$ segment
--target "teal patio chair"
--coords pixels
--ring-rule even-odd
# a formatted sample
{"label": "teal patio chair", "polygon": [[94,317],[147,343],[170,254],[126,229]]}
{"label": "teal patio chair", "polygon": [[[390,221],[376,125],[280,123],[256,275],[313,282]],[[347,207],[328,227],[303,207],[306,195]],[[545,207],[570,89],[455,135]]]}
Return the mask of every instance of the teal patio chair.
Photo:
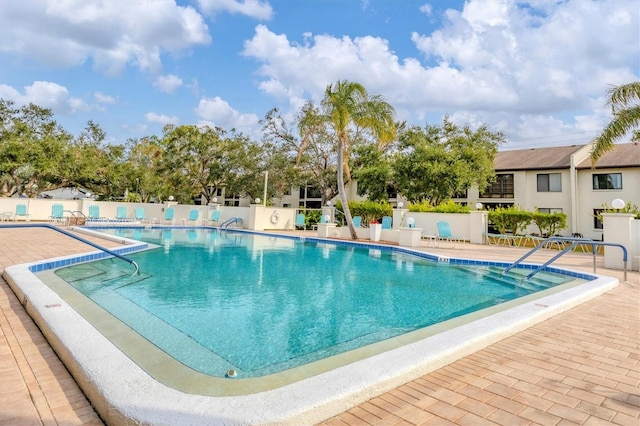
{"label": "teal patio chair", "polygon": [[125,206],[118,206],[116,209],[116,216],[115,220],[118,221],[127,221],[128,219],[127,214],[127,210]]}
{"label": "teal patio chair", "polygon": [[25,221],[30,221],[30,214],[28,214],[27,209],[27,205],[25,204],[17,204],[16,206],[15,213],[13,217],[14,222],[21,218],[21,217],[25,219]]}
{"label": "teal patio chair", "polygon": [[300,213],[296,214],[295,226],[294,229],[297,229],[298,227],[302,227],[305,231],[306,229],[306,219],[304,214],[303,213]]}
{"label": "teal patio chair", "polygon": [[167,207],[169,208],[165,208],[163,220],[163,223],[169,223],[174,226],[175,220],[175,209],[172,207]]}
{"label": "teal patio chair", "polygon": [[385,230],[392,229],[392,217],[388,216],[383,216],[381,224],[382,224],[381,229]]}
{"label": "teal patio chair", "polygon": [[192,223],[194,226],[198,224],[197,223],[199,216],[199,211],[196,209],[191,209],[189,213],[189,215],[187,219],[190,224]]}
{"label": "teal patio chair", "polygon": [[135,217],[135,221],[138,222],[145,224],[151,224],[155,222],[155,219],[146,217],[145,209],[142,207],[137,207],[134,209]]}
{"label": "teal patio chair", "polygon": [[362,217],[360,216],[355,216],[352,218],[353,226],[357,228],[361,227]]}
{"label": "teal patio chair", "polygon": [[437,223],[438,235],[438,239],[447,241],[451,243],[455,247],[455,242],[463,242],[464,238],[457,236],[452,233],[451,227],[448,221],[438,221]]}
{"label": "teal patio chair", "polygon": [[92,221],[96,221],[102,219],[100,216],[100,210],[99,205],[90,205],[88,209],[88,213],[87,220]]}
{"label": "teal patio chair", "polygon": [[63,204],[53,204],[51,208],[51,214],[49,217],[49,222],[52,223],[62,224],[66,224],[66,221],[64,215],[64,208]]}
{"label": "teal patio chair", "polygon": [[219,210],[213,210],[210,217],[208,221],[206,221],[206,226],[212,225],[215,224],[217,225],[219,222],[221,218],[221,211]]}

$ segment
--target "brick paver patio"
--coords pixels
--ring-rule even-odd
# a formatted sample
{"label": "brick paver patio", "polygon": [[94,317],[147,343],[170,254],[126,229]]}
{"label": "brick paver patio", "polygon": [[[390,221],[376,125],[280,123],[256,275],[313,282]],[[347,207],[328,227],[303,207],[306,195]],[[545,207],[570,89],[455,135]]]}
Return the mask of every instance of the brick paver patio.
{"label": "brick paver patio", "polygon": [[[448,424],[471,425],[571,425],[640,425],[640,273],[634,272],[628,274],[628,281],[599,297],[362,404],[322,423],[326,425],[444,425]],[[0,281],[0,425],[66,425],[103,424],[92,407],[4,280]],[[10,265],[93,250],[84,244],[50,230],[38,229],[0,229],[0,271]],[[520,249],[466,244],[455,249],[428,249],[447,255],[489,259],[514,260],[524,253]],[[557,265],[592,271],[592,259],[590,255],[574,254],[561,258]],[[600,264],[597,272],[622,278],[621,271],[604,270]],[[102,241],[103,245],[111,247],[116,244]]]}

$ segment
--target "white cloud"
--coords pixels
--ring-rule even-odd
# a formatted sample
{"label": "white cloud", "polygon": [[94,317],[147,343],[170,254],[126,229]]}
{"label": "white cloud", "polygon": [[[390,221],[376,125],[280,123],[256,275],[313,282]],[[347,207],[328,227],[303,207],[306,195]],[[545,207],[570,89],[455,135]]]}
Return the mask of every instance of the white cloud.
{"label": "white cloud", "polygon": [[177,76],[172,74],[166,75],[158,76],[154,82],[154,86],[163,92],[168,93],[172,93],[178,88],[183,85],[183,81]]}
{"label": "white cloud", "polygon": [[[640,26],[637,3],[624,0],[597,1],[587,0],[570,0],[562,2],[537,2],[468,0],[461,11],[446,10],[441,28],[429,34],[413,33],[411,37],[417,50],[417,56],[400,59],[385,39],[369,36],[353,38],[305,34],[303,45],[290,41],[285,34],[276,34],[263,25],[257,26],[253,37],[245,42],[243,54],[261,62],[259,87],[264,93],[297,107],[305,98],[320,99],[327,85],[343,78],[360,82],[372,93],[381,94],[398,109],[400,118],[411,121],[448,114],[454,119],[487,124],[515,139],[530,138],[536,125],[541,134],[574,134],[594,129],[584,121],[600,116],[593,112],[609,86],[637,80],[640,45],[637,30]],[[426,4],[420,8],[423,13],[434,13]]]}
{"label": "white cloud", "polygon": [[195,110],[196,114],[204,121],[200,123],[217,126],[227,129],[234,128],[239,131],[247,134],[255,132],[256,127],[259,122],[259,117],[254,114],[247,114],[241,113],[234,109],[225,101],[219,97],[213,98],[202,98]]}
{"label": "white cloud", "polygon": [[273,15],[273,10],[269,2],[258,0],[198,0],[198,4],[203,11],[208,14],[214,15],[218,13],[225,12],[233,14],[240,14],[261,20],[270,20]]}
{"label": "white cloud", "polygon": [[90,110],[90,106],[80,99],[71,96],[67,88],[52,82],[42,81],[35,81],[32,85],[24,87],[24,94],[9,85],[0,85],[0,98],[11,100],[18,106],[22,106],[31,103],[35,104],[41,107],[51,109],[55,114],[66,115],[70,115],[82,111],[86,111]]}
{"label": "white cloud", "polygon": [[153,123],[159,124],[163,126],[169,124],[178,125],[180,121],[178,117],[173,116],[169,116],[162,114],[158,114],[153,112],[145,113],[145,118],[148,122]]}
{"label": "white cloud", "polygon": [[75,67],[92,60],[94,68],[111,75],[117,75],[128,65],[135,65],[141,70],[157,72],[161,69],[161,55],[165,52],[175,53],[196,45],[210,43],[208,28],[200,14],[192,7],[179,6],[173,1],[136,1],[123,3],[118,1],[100,0],[87,1],[81,0],[45,0],[22,0],[18,2],[3,2],[0,8],[0,51],[41,62],[54,67]]}
{"label": "white cloud", "polygon": [[101,104],[113,104],[117,101],[114,97],[107,95],[104,94],[100,92],[97,92],[93,94],[96,101],[97,102]]}
{"label": "white cloud", "polygon": [[419,7],[419,11],[428,16],[431,16],[432,14],[433,8],[431,4],[427,3],[425,3]]}

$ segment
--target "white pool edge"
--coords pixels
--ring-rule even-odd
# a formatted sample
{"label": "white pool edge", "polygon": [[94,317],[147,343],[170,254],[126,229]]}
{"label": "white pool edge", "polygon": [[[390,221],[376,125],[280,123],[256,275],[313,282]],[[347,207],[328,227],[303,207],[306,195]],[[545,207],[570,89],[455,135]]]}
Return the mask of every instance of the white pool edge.
{"label": "white pool edge", "polygon": [[245,396],[216,397],[193,395],[178,391],[156,381],[133,362],[28,269],[35,263],[6,267],[5,277],[23,305],[74,377],[103,420],[110,424],[288,424],[295,425],[316,423],[347,410],[360,403],[457,360],[602,294],[618,285],[616,278],[598,275],[596,279],[486,317],[405,346],[272,390]]}

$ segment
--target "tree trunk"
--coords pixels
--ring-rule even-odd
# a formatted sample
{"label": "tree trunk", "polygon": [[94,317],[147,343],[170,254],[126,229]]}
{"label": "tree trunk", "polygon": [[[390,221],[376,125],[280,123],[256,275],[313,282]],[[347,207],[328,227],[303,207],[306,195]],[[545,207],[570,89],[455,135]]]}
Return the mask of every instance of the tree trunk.
{"label": "tree trunk", "polygon": [[350,232],[352,239],[357,240],[357,235],[353,222],[348,203],[344,181],[343,152],[343,144],[339,139],[338,155],[338,159],[337,182],[340,199],[343,206],[343,210],[345,217],[346,222]]}

